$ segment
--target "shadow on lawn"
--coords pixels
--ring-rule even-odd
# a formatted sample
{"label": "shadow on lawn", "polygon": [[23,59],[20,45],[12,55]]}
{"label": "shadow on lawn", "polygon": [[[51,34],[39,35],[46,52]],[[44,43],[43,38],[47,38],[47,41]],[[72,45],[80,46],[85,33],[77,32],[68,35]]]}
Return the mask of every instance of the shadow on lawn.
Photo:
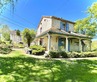
{"label": "shadow on lawn", "polygon": [[97,60],[85,60],[69,61],[65,61],[65,59],[62,63],[62,61],[54,60],[41,60],[28,57],[0,57],[0,82],[3,82],[1,78],[4,78],[5,80],[5,82],[97,82]]}

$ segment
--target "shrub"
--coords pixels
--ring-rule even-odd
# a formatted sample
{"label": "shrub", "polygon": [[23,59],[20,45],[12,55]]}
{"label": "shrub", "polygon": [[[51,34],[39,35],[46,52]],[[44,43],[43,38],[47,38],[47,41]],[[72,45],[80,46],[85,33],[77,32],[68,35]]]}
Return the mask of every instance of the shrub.
{"label": "shrub", "polygon": [[68,56],[66,52],[65,51],[61,51],[59,52],[60,56],[62,56],[64,58],[68,58]]}
{"label": "shrub", "polygon": [[20,43],[18,45],[19,48],[24,48],[24,45]]}
{"label": "shrub", "polygon": [[39,45],[34,45],[29,47],[31,48],[29,49],[32,49],[32,54],[36,55],[40,55],[44,54],[45,50],[46,49]]}
{"label": "shrub", "polygon": [[84,52],[82,55],[82,57],[97,57],[97,52]]}
{"label": "shrub", "polygon": [[18,48],[18,44],[16,43],[12,43],[12,44],[14,48]]}
{"label": "shrub", "polygon": [[3,42],[1,43],[0,44],[0,53],[3,54],[7,54],[11,52],[11,47],[9,46],[4,42]]}
{"label": "shrub", "polygon": [[97,52],[80,52],[82,53],[74,52],[69,52],[68,55],[68,57],[73,58],[86,57],[97,57]]}
{"label": "shrub", "polygon": [[68,52],[67,54],[68,58],[73,58],[74,57],[72,53],[73,52]]}
{"label": "shrub", "polygon": [[50,51],[49,54],[51,58],[57,58],[61,57],[66,58],[68,57],[66,52],[64,51]]}
{"label": "shrub", "polygon": [[13,47],[16,48],[24,48],[25,47],[23,43],[13,43]]}
{"label": "shrub", "polygon": [[59,51],[50,51],[49,54],[51,58],[59,58],[60,56],[61,55],[57,52]]}
{"label": "shrub", "polygon": [[49,54],[51,58],[57,58],[61,57],[66,58],[75,58],[88,57],[97,57],[97,51],[95,52],[81,52],[83,53],[77,52],[70,52],[66,53],[65,51],[50,51]]}
{"label": "shrub", "polygon": [[81,57],[81,54],[78,52],[72,52],[71,55],[72,53],[71,58],[76,58]]}

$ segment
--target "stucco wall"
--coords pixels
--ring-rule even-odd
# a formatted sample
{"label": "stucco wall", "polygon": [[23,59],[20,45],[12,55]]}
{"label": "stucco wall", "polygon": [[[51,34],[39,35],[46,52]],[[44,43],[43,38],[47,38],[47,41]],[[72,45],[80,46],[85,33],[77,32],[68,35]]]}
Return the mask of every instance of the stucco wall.
{"label": "stucco wall", "polygon": [[52,27],[57,28],[59,29],[60,27],[60,20],[52,19]]}
{"label": "stucco wall", "polygon": [[[60,29],[60,23],[61,21],[56,19],[52,19],[52,27],[54,27]],[[69,31],[72,31],[73,33],[74,29],[74,25],[72,23],[68,23],[69,25]],[[64,24],[66,23],[65,21]]]}
{"label": "stucco wall", "polygon": [[43,18],[37,30],[37,35],[41,34],[40,33],[40,28],[42,28],[42,32],[41,33],[51,28],[52,24],[52,19],[50,18]]}
{"label": "stucco wall", "polygon": [[[60,24],[61,20],[59,20],[52,18],[54,19],[50,18],[43,18],[40,24],[39,25],[38,29],[37,30],[37,35],[38,35],[45,31],[51,28],[52,27],[58,29],[60,29]],[[72,23],[68,23],[69,25],[69,31],[72,31],[73,33],[74,29],[74,25]],[[42,28],[42,32],[40,33],[40,29]],[[64,23],[65,25],[65,22]]]}
{"label": "stucco wall", "polygon": [[70,23],[69,24],[69,31],[75,32],[74,31],[74,25]]}
{"label": "stucco wall", "polygon": [[51,50],[58,50],[58,37],[56,36],[52,36],[51,39]]}
{"label": "stucco wall", "polygon": [[19,36],[10,34],[10,39],[13,41],[11,42],[15,42],[18,43],[22,41],[22,38]]}
{"label": "stucco wall", "polygon": [[[51,50],[58,50],[58,38],[55,36],[51,36]],[[43,41],[43,45],[46,49],[47,51],[48,47],[48,38],[46,37],[44,37]]]}
{"label": "stucco wall", "polygon": [[44,37],[43,41],[43,45],[46,49],[47,51],[48,45],[48,38],[46,37]]}

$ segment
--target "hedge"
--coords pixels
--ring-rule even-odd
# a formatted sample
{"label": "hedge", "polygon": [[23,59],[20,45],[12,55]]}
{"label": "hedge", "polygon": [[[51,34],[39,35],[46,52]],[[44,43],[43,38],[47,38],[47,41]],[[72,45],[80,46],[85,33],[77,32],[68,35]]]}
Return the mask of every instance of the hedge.
{"label": "hedge", "polygon": [[0,45],[0,54],[7,54],[11,52],[12,51],[11,47],[4,42],[1,42]]}
{"label": "hedge", "polygon": [[51,58],[57,58],[61,57],[66,58],[68,57],[67,53],[64,51],[50,51],[49,54]]}
{"label": "hedge", "polygon": [[53,58],[60,58],[58,57],[67,58],[76,58],[89,57],[97,57],[97,51],[95,52],[81,52],[83,53],[75,52],[70,52],[66,53],[65,51],[50,51],[49,54],[50,57]]}
{"label": "hedge", "polygon": [[32,54],[37,55],[43,55],[45,51],[45,48],[41,47],[43,46],[38,45],[37,45],[30,46],[30,49],[32,49]]}

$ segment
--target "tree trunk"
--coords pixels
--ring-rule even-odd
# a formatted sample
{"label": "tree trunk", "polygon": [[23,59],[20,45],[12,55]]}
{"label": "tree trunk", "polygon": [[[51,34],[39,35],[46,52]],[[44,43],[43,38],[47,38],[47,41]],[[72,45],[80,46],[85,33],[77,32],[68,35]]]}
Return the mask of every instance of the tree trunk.
{"label": "tree trunk", "polygon": [[30,47],[30,39],[28,39],[28,47]]}

